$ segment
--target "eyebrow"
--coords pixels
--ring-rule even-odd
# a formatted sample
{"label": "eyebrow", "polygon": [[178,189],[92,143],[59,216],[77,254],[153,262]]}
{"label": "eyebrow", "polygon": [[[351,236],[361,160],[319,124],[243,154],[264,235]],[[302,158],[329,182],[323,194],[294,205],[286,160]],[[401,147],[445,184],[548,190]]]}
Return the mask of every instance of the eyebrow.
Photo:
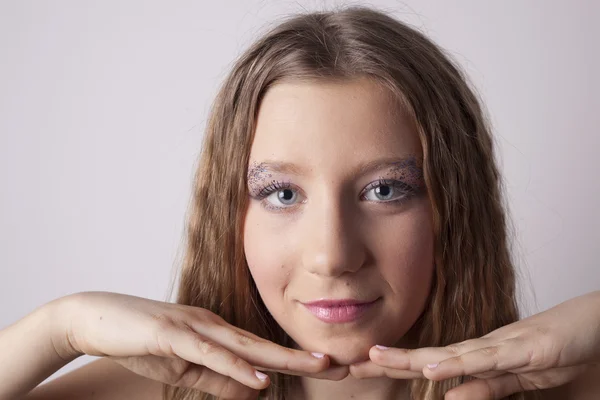
{"label": "eyebrow", "polygon": [[[421,168],[423,158],[411,155],[401,158],[395,157],[389,157],[370,161],[362,164],[355,168],[353,172],[353,176],[361,176],[374,171],[392,167]],[[248,176],[256,176],[261,173],[270,172],[296,175],[299,176],[308,174],[308,171],[303,167],[292,163],[279,161],[267,160],[259,163],[254,162],[252,167],[248,171]]]}

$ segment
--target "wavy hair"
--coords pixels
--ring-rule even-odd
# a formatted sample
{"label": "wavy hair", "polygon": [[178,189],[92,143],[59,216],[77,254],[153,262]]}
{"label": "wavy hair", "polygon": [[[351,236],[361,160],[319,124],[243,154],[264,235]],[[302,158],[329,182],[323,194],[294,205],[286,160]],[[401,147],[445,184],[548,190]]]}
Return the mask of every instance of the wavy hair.
{"label": "wavy hair", "polygon": [[[391,91],[414,120],[422,146],[424,176],[433,212],[435,270],[428,305],[412,330],[417,330],[418,346],[443,346],[482,336],[519,318],[515,292],[515,271],[511,257],[502,180],[495,160],[494,143],[481,101],[456,62],[421,32],[377,9],[354,6],[330,11],[306,12],[290,16],[253,43],[236,61],[220,88],[211,109],[194,181],[193,196],[187,218],[185,252],[179,277],[177,303],[208,309],[238,327],[280,344],[288,345],[287,336],[273,319],[262,302],[248,270],[243,249],[243,224],[248,198],[246,177],[249,157],[259,106],[264,95],[271,86],[283,81],[342,80],[368,76]],[[412,380],[410,388],[413,399],[441,400],[444,392],[470,378],[462,377],[439,382],[422,379]],[[163,395],[168,400],[208,400],[216,397],[189,389],[164,385]],[[283,400],[291,378],[270,372],[272,384],[263,393],[269,400]],[[535,393],[514,394],[510,399],[534,398]]]}

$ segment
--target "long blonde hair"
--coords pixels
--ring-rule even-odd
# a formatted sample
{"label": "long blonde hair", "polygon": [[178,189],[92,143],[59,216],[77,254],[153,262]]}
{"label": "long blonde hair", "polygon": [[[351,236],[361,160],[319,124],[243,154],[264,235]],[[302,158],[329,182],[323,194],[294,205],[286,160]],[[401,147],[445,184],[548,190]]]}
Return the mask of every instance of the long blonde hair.
{"label": "long blonde hair", "polygon": [[[353,6],[330,11],[300,13],[288,18],[251,45],[238,59],[220,89],[211,109],[195,179],[186,234],[186,245],[177,298],[178,303],[209,309],[234,325],[277,343],[286,344],[286,335],[266,309],[249,274],[243,250],[242,231],[247,202],[246,173],[259,105],[269,87],[284,80],[313,80],[349,79],[366,76],[375,80],[390,90],[414,119],[422,145],[425,179],[432,207],[435,238],[435,269],[430,301],[415,326],[419,346],[442,346],[481,336],[518,319],[518,310],[515,298],[515,273],[510,253],[501,178],[495,159],[493,139],[479,99],[456,63],[422,33],[376,9]],[[416,380],[410,382],[413,399],[442,399],[446,390],[462,382],[464,377],[442,382]],[[264,393],[271,400],[283,400],[290,381],[279,374],[270,374],[272,384]],[[164,385],[165,398],[173,400],[215,398],[192,390]],[[522,399],[533,395],[529,393],[514,395],[510,399]]]}

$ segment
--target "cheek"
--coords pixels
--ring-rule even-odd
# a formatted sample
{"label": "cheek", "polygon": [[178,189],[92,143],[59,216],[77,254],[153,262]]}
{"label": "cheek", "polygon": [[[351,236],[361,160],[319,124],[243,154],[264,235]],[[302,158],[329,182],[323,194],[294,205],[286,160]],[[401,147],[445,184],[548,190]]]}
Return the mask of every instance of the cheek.
{"label": "cheek", "polygon": [[409,292],[417,289],[422,286],[427,285],[430,277],[433,271],[433,239],[426,237],[413,237],[408,241],[406,236],[400,236],[405,238],[402,243],[387,241],[383,241],[378,244],[384,248],[379,254],[381,258],[380,267],[380,271],[385,279],[396,292]]}
{"label": "cheek", "polygon": [[379,235],[382,239],[376,243],[377,248],[374,252],[378,258],[376,262],[379,266],[380,273],[395,295],[401,297],[397,303],[399,306],[421,309],[424,305],[430,290],[434,267],[434,238],[433,229],[425,222],[430,221],[428,208],[424,206],[409,216],[403,216],[403,222],[388,226],[387,234]]}
{"label": "cheek", "polygon": [[244,250],[249,269],[253,279],[262,298],[269,309],[271,304],[278,304],[289,282],[290,272],[285,266],[289,264],[285,262],[287,244],[285,241],[285,235],[277,235],[273,234],[273,230],[261,223],[260,214],[260,210],[255,209],[258,205],[251,204],[247,213],[244,228]]}

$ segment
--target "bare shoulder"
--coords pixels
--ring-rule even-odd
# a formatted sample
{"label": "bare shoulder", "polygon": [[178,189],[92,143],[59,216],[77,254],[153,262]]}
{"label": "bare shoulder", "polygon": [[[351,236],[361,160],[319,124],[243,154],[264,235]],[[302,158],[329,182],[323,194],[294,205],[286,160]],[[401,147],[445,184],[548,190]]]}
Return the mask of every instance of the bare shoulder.
{"label": "bare shoulder", "polygon": [[23,398],[23,400],[68,400],[72,399],[83,400],[87,399],[102,400],[147,400],[162,400],[162,383],[143,377],[132,372],[107,358],[102,358],[94,361],[36,388]]}

